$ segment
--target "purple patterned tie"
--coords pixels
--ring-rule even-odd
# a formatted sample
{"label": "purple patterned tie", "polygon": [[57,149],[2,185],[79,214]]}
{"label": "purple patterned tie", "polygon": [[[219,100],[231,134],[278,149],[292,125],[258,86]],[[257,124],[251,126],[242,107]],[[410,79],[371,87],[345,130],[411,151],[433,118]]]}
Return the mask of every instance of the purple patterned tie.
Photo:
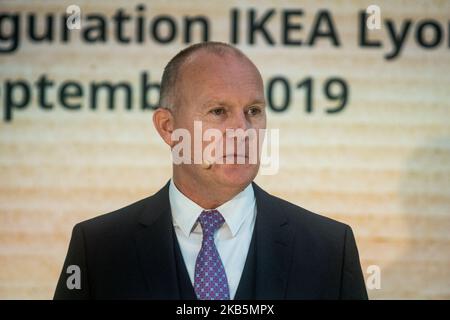
{"label": "purple patterned tie", "polygon": [[194,287],[197,298],[201,300],[229,300],[230,298],[228,283],[224,267],[214,242],[214,233],[222,226],[225,220],[218,210],[209,210],[207,211],[202,211],[198,219],[199,223],[201,224],[203,235],[202,245],[196,260]]}

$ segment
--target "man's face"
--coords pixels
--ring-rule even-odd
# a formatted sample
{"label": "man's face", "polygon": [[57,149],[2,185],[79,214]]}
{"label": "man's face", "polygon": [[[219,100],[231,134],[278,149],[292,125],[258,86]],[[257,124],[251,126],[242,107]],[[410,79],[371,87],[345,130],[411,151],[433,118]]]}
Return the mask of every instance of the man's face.
{"label": "man's face", "polygon": [[[259,73],[255,66],[246,59],[232,53],[220,56],[209,52],[198,52],[182,66],[179,73],[181,77],[177,89],[177,109],[174,113],[174,129],[181,128],[187,129],[194,140],[194,121],[202,121],[202,134],[208,129],[217,129],[222,133],[223,157],[228,157],[232,159],[232,164],[227,163],[226,158],[222,158],[223,164],[215,163],[208,169],[198,164],[186,164],[176,165],[176,170],[182,170],[196,182],[227,187],[246,187],[255,177],[259,168],[259,149],[256,163],[249,161],[249,142],[247,138],[244,143],[246,154],[240,153],[237,147],[238,139],[227,138],[226,129],[253,129],[257,131],[266,128],[265,104],[263,82]],[[230,156],[230,149],[226,150],[227,143],[235,146]],[[245,164],[236,163],[239,157],[244,157]],[[202,152],[211,141],[205,141],[202,145]],[[192,149],[190,158],[194,159],[194,153],[199,151]],[[217,162],[217,154],[214,158]]]}

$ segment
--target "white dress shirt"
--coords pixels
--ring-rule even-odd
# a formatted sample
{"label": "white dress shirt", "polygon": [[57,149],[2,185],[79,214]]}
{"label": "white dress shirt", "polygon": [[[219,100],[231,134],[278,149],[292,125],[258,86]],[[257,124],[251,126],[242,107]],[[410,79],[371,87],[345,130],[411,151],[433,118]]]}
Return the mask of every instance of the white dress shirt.
{"label": "white dress shirt", "polygon": [[[230,200],[215,209],[221,213],[225,220],[225,222],[215,235],[215,243],[225,269],[228,281],[230,292],[230,298],[234,299],[244,267],[254,228],[256,216],[256,202],[252,185],[250,183],[243,191]],[[169,189],[169,197],[175,231],[181,251],[192,285],[194,285],[195,266],[197,257],[201,247],[202,241],[202,231],[201,226],[197,221],[198,217],[204,209],[180,192],[171,179]]]}

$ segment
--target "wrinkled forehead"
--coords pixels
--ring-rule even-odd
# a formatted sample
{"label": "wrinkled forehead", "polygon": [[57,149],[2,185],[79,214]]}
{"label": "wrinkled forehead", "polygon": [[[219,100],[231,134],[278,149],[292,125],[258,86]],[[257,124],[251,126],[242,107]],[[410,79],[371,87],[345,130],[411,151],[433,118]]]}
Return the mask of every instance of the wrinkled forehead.
{"label": "wrinkled forehead", "polygon": [[177,89],[177,94],[182,95],[188,99],[193,99],[210,98],[211,95],[218,96],[233,97],[252,100],[257,99],[264,99],[263,81],[259,72],[255,65],[246,57],[231,51],[220,54],[212,53],[205,50],[194,54],[181,66],[177,81],[179,85]]}

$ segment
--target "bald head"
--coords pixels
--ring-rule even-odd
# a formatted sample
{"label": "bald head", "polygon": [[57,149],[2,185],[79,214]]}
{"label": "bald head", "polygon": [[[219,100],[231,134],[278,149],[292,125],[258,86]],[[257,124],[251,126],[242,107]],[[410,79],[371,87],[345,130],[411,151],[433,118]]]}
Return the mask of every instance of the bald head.
{"label": "bald head", "polygon": [[189,77],[184,73],[190,73],[189,66],[201,68],[201,62],[205,60],[205,57],[215,56],[211,58],[220,58],[217,63],[224,62],[229,58],[239,59],[243,64],[247,64],[247,67],[254,68],[256,72],[259,76],[259,72],[256,67],[246,55],[236,48],[228,44],[220,42],[204,42],[192,45],[182,50],[169,61],[164,70],[161,82],[159,105],[160,107],[167,108],[171,110],[175,110],[178,104],[180,91],[182,91],[182,80]]}

